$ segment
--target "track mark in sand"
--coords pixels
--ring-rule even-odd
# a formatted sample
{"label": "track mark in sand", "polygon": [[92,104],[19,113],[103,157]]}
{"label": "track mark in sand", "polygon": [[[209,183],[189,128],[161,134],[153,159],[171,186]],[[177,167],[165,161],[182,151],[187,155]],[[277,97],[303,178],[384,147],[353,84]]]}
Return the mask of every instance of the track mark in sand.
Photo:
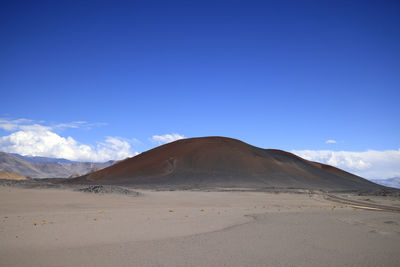
{"label": "track mark in sand", "polygon": [[386,221],[383,223],[388,224],[393,224],[398,225],[398,223],[394,221]]}
{"label": "track mark in sand", "polygon": [[354,209],[361,209],[370,210],[383,211],[400,213],[400,208],[392,206],[387,206],[378,204],[368,203],[361,201],[348,199],[329,194],[324,194],[323,197],[327,200],[332,201],[343,204],[348,205],[348,206],[353,208]]}
{"label": "track mark in sand", "polygon": [[373,210],[384,211],[384,209],[369,207],[365,206],[351,205],[349,206],[355,208],[360,209]]}

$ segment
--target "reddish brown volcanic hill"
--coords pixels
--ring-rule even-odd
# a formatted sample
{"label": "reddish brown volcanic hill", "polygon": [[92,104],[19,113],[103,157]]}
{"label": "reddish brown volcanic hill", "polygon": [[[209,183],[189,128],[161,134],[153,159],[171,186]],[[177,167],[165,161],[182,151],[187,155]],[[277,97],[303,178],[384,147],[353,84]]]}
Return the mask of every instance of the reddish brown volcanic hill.
{"label": "reddish brown volcanic hill", "polygon": [[208,187],[212,186],[225,187],[251,187],[300,188],[334,190],[360,190],[377,189],[381,187],[362,178],[330,166],[305,160],[290,153],[279,150],[257,148],[235,139],[220,137],[204,137],[179,140],[150,150],[132,158],[127,159],[109,167],[72,180],[77,183],[110,184],[120,184],[142,186],[166,187],[170,186],[189,187]]}

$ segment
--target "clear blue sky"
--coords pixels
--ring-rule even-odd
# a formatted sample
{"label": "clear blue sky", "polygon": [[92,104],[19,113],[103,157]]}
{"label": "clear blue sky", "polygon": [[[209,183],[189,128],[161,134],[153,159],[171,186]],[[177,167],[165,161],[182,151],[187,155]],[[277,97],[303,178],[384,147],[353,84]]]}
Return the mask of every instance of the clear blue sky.
{"label": "clear blue sky", "polygon": [[[287,150],[324,149],[358,151],[396,149],[400,148],[400,1],[115,1],[0,1],[0,82],[1,98],[0,117],[10,119],[26,118],[51,124],[79,121],[108,124],[91,130],[66,129],[58,134],[86,144],[94,144],[107,136],[118,136],[143,141],[135,149],[140,152],[151,147],[146,140],[153,135],[178,133],[187,137],[217,135],[233,137],[264,148],[278,148]],[[337,140],[335,145],[324,143],[329,139]],[[3,137],[11,133],[0,130]]]}

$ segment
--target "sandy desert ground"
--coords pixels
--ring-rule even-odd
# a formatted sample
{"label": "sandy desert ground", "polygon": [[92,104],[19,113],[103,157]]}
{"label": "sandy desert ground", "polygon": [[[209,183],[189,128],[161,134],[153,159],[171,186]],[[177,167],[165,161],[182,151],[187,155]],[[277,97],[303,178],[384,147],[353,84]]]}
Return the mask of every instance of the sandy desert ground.
{"label": "sandy desert ground", "polygon": [[[5,186],[0,188],[0,266],[400,266],[400,213],[379,210],[355,208],[351,205],[329,201],[319,194],[310,194],[247,192],[141,191],[142,195],[138,197],[113,194],[101,195],[54,189],[25,189]],[[400,200],[377,197],[356,196],[354,200],[400,207]]]}

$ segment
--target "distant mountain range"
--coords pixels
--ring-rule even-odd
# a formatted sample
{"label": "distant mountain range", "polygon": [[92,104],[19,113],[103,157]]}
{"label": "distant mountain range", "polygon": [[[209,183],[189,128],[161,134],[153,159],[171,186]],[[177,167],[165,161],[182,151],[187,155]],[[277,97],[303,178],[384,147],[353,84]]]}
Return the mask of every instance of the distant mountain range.
{"label": "distant mountain range", "polygon": [[77,161],[72,161],[62,158],[52,158],[48,157],[30,156],[24,156],[19,154],[13,153],[9,153],[12,155],[21,159],[25,160],[29,162],[38,163],[49,162],[68,163],[80,163]]}
{"label": "distant mountain range", "polygon": [[0,171],[3,171],[13,173],[27,177],[36,178],[66,178],[71,176],[82,175],[94,170],[101,169],[112,165],[117,161],[110,161],[102,163],[78,162],[71,161],[64,159],[41,157],[30,157],[2,152],[0,152]]}
{"label": "distant mountain range", "polygon": [[395,188],[399,188],[400,190],[400,177],[393,177],[395,178],[381,179],[374,179],[370,181],[373,181],[375,183],[386,186]]}

